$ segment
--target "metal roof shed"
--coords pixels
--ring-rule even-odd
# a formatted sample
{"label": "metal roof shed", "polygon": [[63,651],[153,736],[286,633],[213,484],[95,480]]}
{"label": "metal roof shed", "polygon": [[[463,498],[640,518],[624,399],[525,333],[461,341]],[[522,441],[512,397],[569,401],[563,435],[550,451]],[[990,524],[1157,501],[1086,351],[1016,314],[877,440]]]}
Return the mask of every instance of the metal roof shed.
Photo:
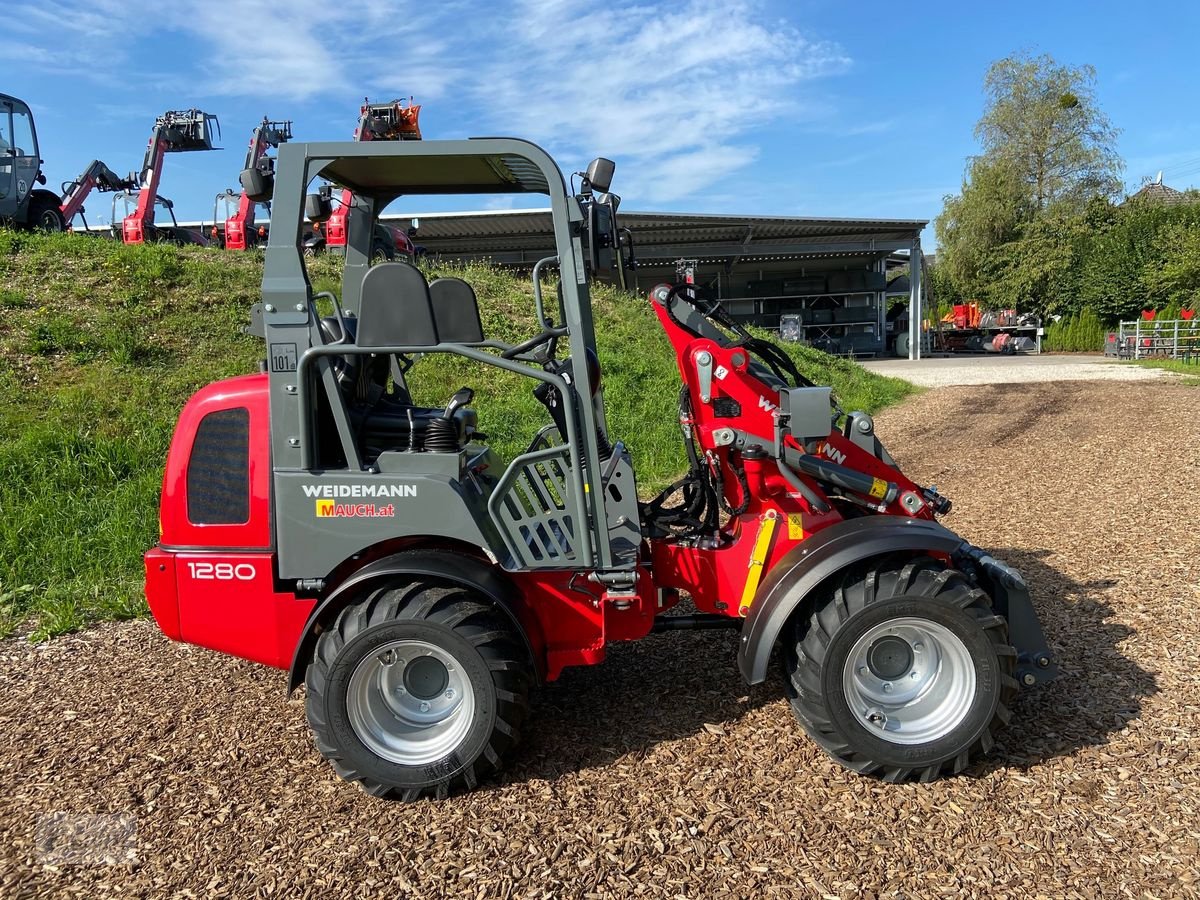
{"label": "metal roof shed", "polygon": [[[845,352],[882,352],[885,346],[884,272],[888,255],[907,250],[917,264],[910,302],[920,303],[920,234],[927,221],[908,219],[862,219],[620,211],[621,224],[632,232],[638,265],[628,285],[639,289],[674,279],[679,260],[693,260],[696,279],[712,287],[734,315],[762,326],[777,328],[783,315],[804,318],[805,334]],[[554,251],[548,209],[421,214],[418,241],[434,257],[457,261],[488,260],[503,266],[528,267]],[[848,346],[842,349],[831,335],[843,337]],[[920,313],[908,317],[911,323],[920,323]],[[919,341],[911,340],[910,345],[919,350]]]}

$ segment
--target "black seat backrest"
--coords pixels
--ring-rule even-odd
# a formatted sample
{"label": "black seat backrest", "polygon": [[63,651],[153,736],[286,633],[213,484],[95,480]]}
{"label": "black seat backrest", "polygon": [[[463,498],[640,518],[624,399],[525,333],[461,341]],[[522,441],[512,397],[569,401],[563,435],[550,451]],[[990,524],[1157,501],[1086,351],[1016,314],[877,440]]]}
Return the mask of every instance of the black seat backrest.
{"label": "black seat backrest", "polygon": [[361,348],[396,346],[432,346],[441,342],[433,311],[428,284],[420,271],[407,263],[390,262],[371,266],[363,280],[355,345]]}
{"label": "black seat backrest", "polygon": [[446,342],[470,344],[483,342],[484,338],[477,297],[472,287],[460,278],[438,278],[429,285],[437,331],[441,339]]}

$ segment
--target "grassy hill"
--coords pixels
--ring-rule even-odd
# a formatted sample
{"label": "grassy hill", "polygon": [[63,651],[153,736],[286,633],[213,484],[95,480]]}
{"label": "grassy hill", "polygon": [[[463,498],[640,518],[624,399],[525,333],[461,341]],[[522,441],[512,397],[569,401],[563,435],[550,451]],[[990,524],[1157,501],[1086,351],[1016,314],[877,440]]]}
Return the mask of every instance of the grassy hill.
{"label": "grassy hill", "polygon": [[[29,630],[35,638],[65,632],[94,619],[142,615],[141,553],[155,541],[162,466],[177,414],[191,392],[216,379],[257,370],[262,341],[242,334],[250,304],[258,298],[262,256],[160,245],[130,247],[82,235],[33,235],[0,230],[0,635]],[[670,348],[645,300],[600,286],[593,297],[610,432],[633,450],[641,488],[648,492],[667,484],[684,469],[676,412],[678,376]],[[414,386],[417,402],[442,405],[464,383],[475,387],[481,427],[506,458],[521,450],[547,417],[532,395],[530,381],[462,360],[437,357],[419,363]],[[515,342],[535,333],[529,279],[477,264],[456,272],[477,288],[487,336]],[[913,390],[907,382],[874,376],[857,365],[803,348],[789,348],[812,380],[833,385],[845,407],[876,410]],[[340,261],[331,257],[315,261],[310,273],[318,289],[337,290]]]}

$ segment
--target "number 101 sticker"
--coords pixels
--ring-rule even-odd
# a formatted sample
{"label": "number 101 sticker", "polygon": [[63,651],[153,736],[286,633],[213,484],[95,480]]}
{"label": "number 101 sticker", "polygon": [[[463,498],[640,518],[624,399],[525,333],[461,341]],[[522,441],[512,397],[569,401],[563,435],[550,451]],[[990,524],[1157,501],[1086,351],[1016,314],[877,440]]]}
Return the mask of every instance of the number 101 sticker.
{"label": "number 101 sticker", "polygon": [[297,368],[297,345],[293,343],[272,343],[269,348],[270,354],[270,369],[274,372],[294,372]]}
{"label": "number 101 sticker", "polygon": [[248,563],[237,564],[227,563],[192,562],[187,563],[192,579],[199,580],[252,581],[256,576],[255,565]]}

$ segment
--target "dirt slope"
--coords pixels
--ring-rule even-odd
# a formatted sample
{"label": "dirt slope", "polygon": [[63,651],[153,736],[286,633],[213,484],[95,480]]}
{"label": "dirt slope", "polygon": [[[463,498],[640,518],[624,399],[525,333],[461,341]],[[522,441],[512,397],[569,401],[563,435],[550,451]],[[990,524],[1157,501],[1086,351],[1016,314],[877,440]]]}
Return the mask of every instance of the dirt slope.
{"label": "dirt slope", "polygon": [[[881,415],[879,431],[915,478],[934,482],[957,503],[947,523],[1025,571],[1064,674],[1056,685],[1023,695],[992,759],[969,776],[930,785],[888,786],[855,776],[828,762],[792,720],[777,680],[750,690],[738,680],[730,634],[665,635],[615,649],[601,668],[573,671],[540,693],[523,749],[504,781],[447,802],[402,806],[375,801],[336,779],[310,745],[300,700],[284,700],[281,673],[165,641],[148,621],[105,627],[36,647],[14,640],[0,645],[0,897],[250,897],[1007,896],[1194,895],[1200,863],[1200,543],[1195,487],[1200,458],[1197,389],[1159,382],[1046,384],[942,389]],[[71,863],[62,834],[83,814],[114,816],[136,833],[108,842],[118,864]],[[57,841],[48,854],[36,839]]]}

